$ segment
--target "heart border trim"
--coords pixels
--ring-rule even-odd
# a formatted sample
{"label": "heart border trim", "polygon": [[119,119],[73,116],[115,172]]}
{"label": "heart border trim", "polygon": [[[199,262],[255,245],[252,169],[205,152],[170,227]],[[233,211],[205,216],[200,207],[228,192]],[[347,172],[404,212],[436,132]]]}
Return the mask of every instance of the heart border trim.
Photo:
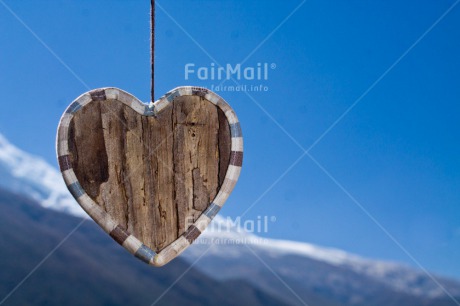
{"label": "heart border trim", "polygon": [[[70,192],[80,205],[96,223],[116,241],[136,257],[149,264],[158,267],[163,266],[184,251],[203,232],[223,206],[235,186],[240,174],[243,158],[243,138],[240,124],[234,111],[226,101],[215,93],[205,88],[189,86],[181,86],[172,90],[155,102],[144,104],[132,95],[118,88],[109,87],[92,90],[83,94],[70,104],[61,118],[58,128],[56,147],[59,166],[65,182]],[[91,199],[81,186],[72,168],[69,152],[69,125],[74,115],[84,106],[95,101],[116,100],[128,106],[141,115],[146,116],[156,116],[169,105],[173,102],[176,97],[193,95],[202,97],[221,109],[224,113],[230,126],[231,142],[231,149],[229,165],[222,186],[213,201],[194,223],[178,238],[158,253],[152,250],[114,221],[112,217]]]}

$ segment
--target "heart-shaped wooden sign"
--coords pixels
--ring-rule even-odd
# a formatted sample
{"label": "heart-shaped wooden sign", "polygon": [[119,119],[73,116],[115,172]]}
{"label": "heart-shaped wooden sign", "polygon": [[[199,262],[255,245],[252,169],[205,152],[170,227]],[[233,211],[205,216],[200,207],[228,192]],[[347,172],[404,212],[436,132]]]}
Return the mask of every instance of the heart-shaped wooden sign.
{"label": "heart-shaped wooden sign", "polygon": [[177,256],[195,240],[208,225],[221,208],[236,184],[241,170],[243,154],[243,141],[240,125],[234,111],[222,98],[207,89],[196,87],[178,87],[150,105],[144,104],[130,94],[115,88],[97,89],[84,94],[75,100],[64,113],[59,124],[57,140],[57,153],[62,174],[70,192],[86,212],[116,241],[141,260],[155,266],[162,266]]}

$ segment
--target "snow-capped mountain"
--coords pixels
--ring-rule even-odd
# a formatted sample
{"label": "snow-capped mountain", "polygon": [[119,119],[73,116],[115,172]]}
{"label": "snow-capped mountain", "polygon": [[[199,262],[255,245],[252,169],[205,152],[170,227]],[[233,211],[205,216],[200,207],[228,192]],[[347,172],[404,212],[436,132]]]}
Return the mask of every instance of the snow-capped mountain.
{"label": "snow-capped mountain", "polygon": [[[441,301],[441,305],[460,305],[454,301],[453,297],[460,297],[460,282],[431,275],[425,272],[401,264],[367,259],[335,249],[316,246],[308,243],[267,239],[243,231],[221,216],[217,216],[209,228],[182,256],[201,271],[218,280],[228,280],[245,278],[254,285],[294,305],[305,303],[313,305],[307,301],[314,296],[323,296],[334,305],[398,305],[402,301],[407,305],[413,305],[414,301],[426,300]],[[40,158],[29,154],[17,148],[0,134],[0,187],[34,199],[44,207],[64,212],[81,217],[88,217],[69,193],[58,170]],[[425,305],[439,305],[437,303]]]}
{"label": "snow-capped mountain", "polygon": [[[192,263],[197,261],[196,266],[209,275],[225,280],[239,278],[243,275],[248,275],[248,280],[263,289],[273,293],[284,291],[280,296],[290,296],[292,304],[303,304],[296,295],[308,304],[309,293],[305,288],[315,288],[315,291],[323,292],[328,296],[335,296],[347,305],[373,305],[375,297],[381,300],[381,292],[394,296],[400,294],[406,297],[417,297],[426,300],[448,299],[460,296],[460,282],[432,275],[399,263],[371,260],[336,249],[321,247],[306,243],[262,238],[235,227],[233,222],[217,215],[212,225],[183,255]],[[388,305],[393,303],[388,296]],[[452,305],[458,305],[451,300]],[[296,293],[288,292],[292,290]]]}
{"label": "snow-capped mountain", "polygon": [[84,217],[88,217],[87,215],[76,202],[67,190],[61,175],[57,169],[49,164],[41,158],[29,154],[21,150],[12,144],[0,133],[0,187],[34,199],[45,207],[68,213],[74,215]]}

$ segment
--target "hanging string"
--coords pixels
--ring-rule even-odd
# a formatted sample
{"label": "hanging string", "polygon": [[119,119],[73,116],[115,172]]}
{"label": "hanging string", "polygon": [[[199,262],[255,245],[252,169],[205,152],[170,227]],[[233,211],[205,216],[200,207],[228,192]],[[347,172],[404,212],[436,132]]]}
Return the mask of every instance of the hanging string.
{"label": "hanging string", "polygon": [[154,76],[155,68],[154,70],[155,54],[155,4],[155,0],[151,0],[151,101],[153,102],[155,101],[154,92]]}

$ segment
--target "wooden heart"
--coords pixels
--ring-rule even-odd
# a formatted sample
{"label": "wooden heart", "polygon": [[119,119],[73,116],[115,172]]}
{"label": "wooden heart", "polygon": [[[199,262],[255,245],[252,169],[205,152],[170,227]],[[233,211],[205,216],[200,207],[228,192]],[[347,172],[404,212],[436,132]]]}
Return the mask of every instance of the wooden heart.
{"label": "wooden heart", "polygon": [[63,115],[58,128],[57,151],[60,168],[68,189],[85,211],[116,241],[141,260],[155,266],[162,266],[177,256],[197,238],[221,208],[236,184],[241,170],[243,153],[243,143],[240,125],[234,111],[222,98],[207,89],[196,87],[178,87],[150,105],[144,104],[131,95],[117,88],[104,88],[91,91],[82,95],[71,104]]}

